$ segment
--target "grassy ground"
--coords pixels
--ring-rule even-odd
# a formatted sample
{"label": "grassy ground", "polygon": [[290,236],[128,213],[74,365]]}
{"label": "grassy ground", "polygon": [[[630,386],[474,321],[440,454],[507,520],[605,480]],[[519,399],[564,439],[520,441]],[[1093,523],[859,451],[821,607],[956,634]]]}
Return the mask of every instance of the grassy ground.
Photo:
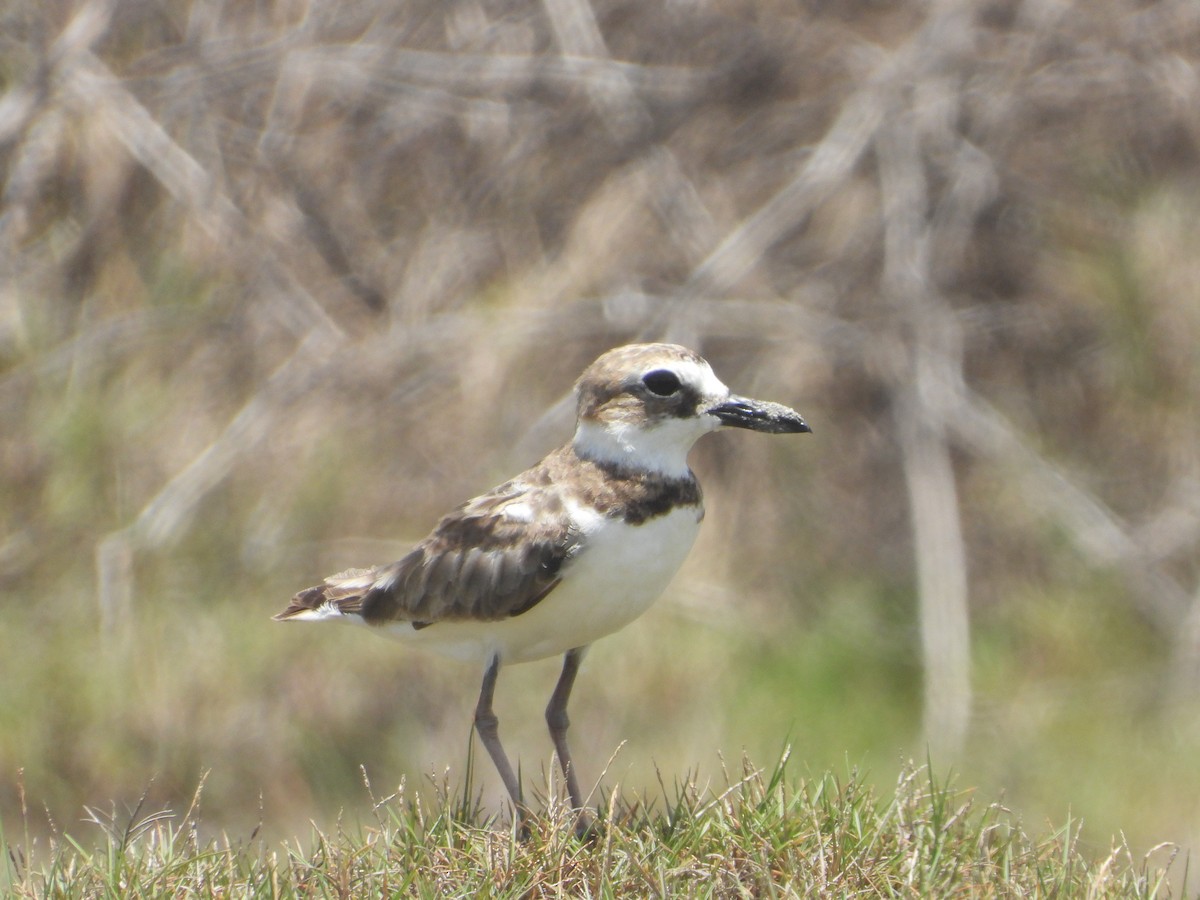
{"label": "grassy ground", "polygon": [[787,773],[787,754],[773,769],[761,770],[744,761],[717,790],[701,790],[693,781],[675,785],[671,802],[646,806],[635,797],[607,797],[601,805],[602,825],[586,840],[574,838],[568,813],[557,802],[533,822],[528,840],[515,841],[511,830],[483,816],[468,789],[454,794],[444,788],[431,804],[399,793],[372,802],[367,820],[275,846],[256,839],[204,838],[195,806],[180,818],[138,809],[122,816],[93,813],[90,832],[56,836],[47,847],[9,843],[8,889],[20,897],[339,897],[668,897],[902,896],[1143,897],[1187,896],[1188,868],[1169,845],[1137,858],[1122,843],[1099,855],[1081,852],[1075,821],[1034,837],[1002,803],[983,803],[931,778],[927,767],[906,767],[892,791],[875,792],[854,773],[798,780]]}
{"label": "grassy ground", "polygon": [[[272,564],[260,582],[243,566],[214,579],[202,546],[145,562],[140,569],[148,588],[126,633],[104,636],[91,616],[52,617],[50,603],[11,610],[0,705],[1,815],[10,838],[20,833],[16,774],[22,769],[30,834],[40,837],[76,829],[85,808],[129,808],[147,791],[147,807],[184,809],[205,771],[204,822],[210,829],[277,842],[305,830],[310,820],[323,830],[335,827],[339,812],[363,804],[360,765],[376,785],[424,785],[423,773],[463,770],[479,673],[353,630],[272,623],[268,616],[289,592],[287,566]],[[755,603],[716,587],[700,553],[665,598],[642,620],[592,648],[572,703],[573,741],[585,786],[631,790],[659,805],[672,794],[657,788],[658,769],[669,787],[689,772],[718,773],[719,755],[769,760],[786,740],[794,746],[793,771],[811,777],[852,766],[871,772],[870,785],[882,790],[896,777],[900,760],[926,754],[920,736],[920,669],[908,613],[912,598],[847,584],[805,588],[825,606],[819,614]],[[1079,836],[1094,855],[1120,833],[1136,855],[1165,840],[1193,849],[1199,739],[1182,714],[1168,730],[1145,708],[1152,685],[1144,680],[1136,627],[1092,591],[1018,598],[980,626],[977,654],[978,706],[972,740],[960,758],[935,760],[935,771],[957,771],[959,784],[999,798],[1039,830],[1070,815],[1084,823]],[[504,669],[496,697],[507,749],[534,777],[550,760],[541,710],[557,673],[556,660]],[[504,795],[486,764],[477,777],[488,810],[498,809]],[[86,572],[62,581],[64,598],[86,591]]]}

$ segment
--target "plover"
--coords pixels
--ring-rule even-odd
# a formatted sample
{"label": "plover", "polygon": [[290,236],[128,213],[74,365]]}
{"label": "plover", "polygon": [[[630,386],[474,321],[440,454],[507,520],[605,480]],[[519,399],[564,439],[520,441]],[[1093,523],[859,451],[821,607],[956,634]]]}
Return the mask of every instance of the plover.
{"label": "plover", "polygon": [[801,415],[782,405],[733,396],[704,359],[678,344],[632,344],[606,352],[584,371],[576,384],[577,426],[572,440],[520,475],[463,504],[441,520],[430,535],[399,561],[371,568],[347,570],[296,594],[277,620],[350,622],[365,625],[378,633],[482,666],[484,672],[473,724],[522,819],[526,813],[521,787],[499,738],[492,700],[500,666],[563,655],[563,667],[544,714],[572,804],[584,824],[584,801],[567,742],[567,703],[584,654],[591,643],[631,623],[657,599],[687,556],[704,515],[700,485],[687,462],[689,450],[699,437],[724,425],[775,434],[810,432]]}

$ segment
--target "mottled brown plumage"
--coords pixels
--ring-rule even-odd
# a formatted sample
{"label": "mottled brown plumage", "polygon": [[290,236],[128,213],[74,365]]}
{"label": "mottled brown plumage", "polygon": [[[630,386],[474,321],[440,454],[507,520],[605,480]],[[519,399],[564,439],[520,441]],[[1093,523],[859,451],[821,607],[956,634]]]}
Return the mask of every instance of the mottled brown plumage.
{"label": "mottled brown plumage", "polygon": [[432,533],[399,561],[369,569],[354,569],[330,577],[322,584],[298,592],[277,619],[284,620],[332,604],[343,614],[358,614],[369,624],[407,622],[420,629],[444,620],[498,620],[528,612],[558,584],[561,567],[581,547],[581,537],[563,503],[571,500],[631,525],[639,525],[677,506],[700,506],[703,494],[695,477],[668,479],[653,477],[645,472],[581,458],[571,444],[557,449],[521,475],[458,507],[440,521]]}

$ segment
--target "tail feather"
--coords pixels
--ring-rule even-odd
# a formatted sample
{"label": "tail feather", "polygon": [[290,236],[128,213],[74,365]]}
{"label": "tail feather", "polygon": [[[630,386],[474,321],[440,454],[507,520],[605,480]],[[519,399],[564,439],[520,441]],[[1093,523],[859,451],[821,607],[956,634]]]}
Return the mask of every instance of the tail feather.
{"label": "tail feather", "polygon": [[286,609],[273,617],[275,621],[298,620],[313,620],[361,613],[362,598],[376,582],[377,574],[375,569],[350,569],[325,579],[324,583],[298,592],[291,600]]}

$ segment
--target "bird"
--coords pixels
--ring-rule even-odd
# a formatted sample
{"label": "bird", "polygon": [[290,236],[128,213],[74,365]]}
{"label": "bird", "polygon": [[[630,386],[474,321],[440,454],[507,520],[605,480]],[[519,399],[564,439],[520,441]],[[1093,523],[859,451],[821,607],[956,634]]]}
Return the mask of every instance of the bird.
{"label": "bird", "polygon": [[705,434],[726,426],[771,434],[811,432],[801,415],[784,405],[734,395],[700,355],[680,345],[642,342],[610,349],[588,366],[575,384],[577,423],[572,439],[517,476],[455,508],[403,558],[393,563],[344,571],[296,594],[275,620],[353,623],[405,643],[480,666],[484,672],[472,723],[512,801],[519,823],[528,815],[519,780],[502,745],[493,700],[500,667],[562,655],[562,668],[544,714],[580,834],[590,827],[578,776],[568,745],[568,702],[588,646],[639,618],[663,592],[690,551],[704,515],[701,487],[688,463],[689,449]]}

